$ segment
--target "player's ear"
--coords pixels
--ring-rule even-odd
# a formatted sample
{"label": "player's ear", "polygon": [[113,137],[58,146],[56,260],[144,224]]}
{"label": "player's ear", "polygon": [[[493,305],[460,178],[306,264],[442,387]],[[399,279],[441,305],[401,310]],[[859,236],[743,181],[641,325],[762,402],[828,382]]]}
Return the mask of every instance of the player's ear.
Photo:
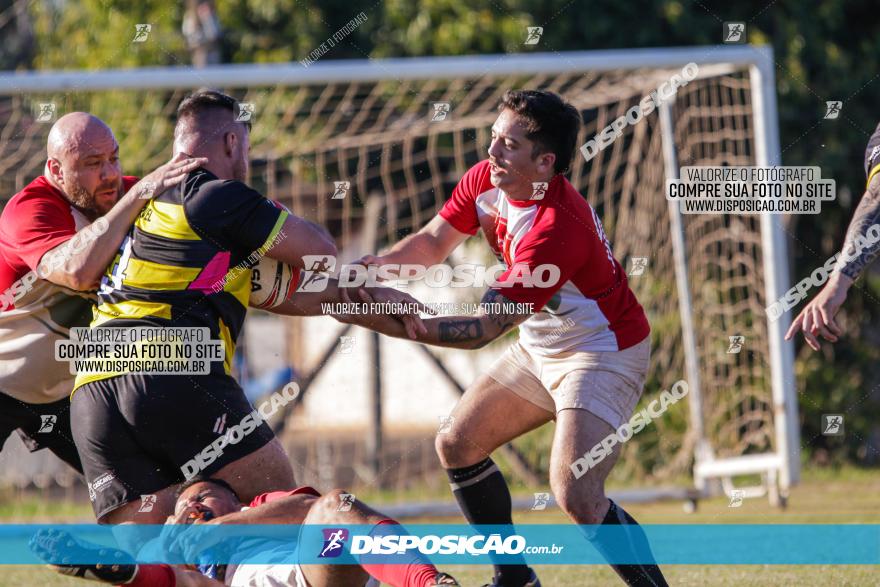
{"label": "player's ear", "polygon": [[49,158],[46,164],[46,172],[55,182],[60,183],[63,179],[63,174],[62,167],[60,161],[54,158]]}
{"label": "player's ear", "polygon": [[224,134],[224,148],[226,156],[232,157],[235,152],[237,146],[239,142],[239,139],[236,133],[231,131]]}
{"label": "player's ear", "polygon": [[549,173],[553,174],[556,157],[556,153],[548,152],[546,153],[541,153],[538,157],[538,170],[542,175],[549,172]]}

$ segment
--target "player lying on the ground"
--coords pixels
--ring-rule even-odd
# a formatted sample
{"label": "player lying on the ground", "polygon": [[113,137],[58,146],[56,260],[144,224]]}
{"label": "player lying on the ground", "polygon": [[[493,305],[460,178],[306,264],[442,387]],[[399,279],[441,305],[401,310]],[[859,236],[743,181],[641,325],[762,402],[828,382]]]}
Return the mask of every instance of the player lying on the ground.
{"label": "player lying on the ground", "polygon": [[[880,222],[880,123],[866,146],[865,159],[865,172],[867,176],[867,186],[847,230],[843,246],[834,269],[822,290],[805,306],[792,323],[785,337],[790,340],[801,330],[808,345],[817,351],[821,348],[817,335],[832,343],[836,342],[844,332],[835,320],[835,316],[846,299],[848,291],[855,281],[880,254],[880,240],[872,241],[868,237],[868,230]],[[877,234],[880,230],[875,229],[872,233]]]}
{"label": "player lying on the ground", "polygon": [[[115,565],[49,565],[61,574],[113,584],[123,584],[135,587],[207,587],[219,586],[244,587],[263,585],[298,587],[360,587],[367,584],[378,585],[371,577],[395,587],[458,586],[454,578],[438,570],[425,560],[414,557],[409,564],[372,564],[362,560],[360,565],[303,565],[287,562],[283,564],[200,564],[196,569],[164,564],[144,565],[131,564],[132,558],[127,554],[80,541],[59,530],[40,534],[31,545],[36,554],[47,561],[57,560],[60,554],[78,550],[84,559],[92,552],[103,550],[102,559],[115,554],[120,563]],[[231,487],[221,480],[198,476],[181,486],[174,513],[166,524],[255,524],[372,525],[375,533],[384,533],[397,522],[354,499],[349,511],[340,511],[342,490],[334,490],[322,496],[311,487],[300,487],[291,491],[280,491],[256,496],[246,508]],[[258,548],[263,552],[269,549],[295,561],[297,545],[280,542],[277,538],[260,541]],[[192,534],[199,544],[168,544],[189,557],[202,552],[214,545]],[[251,546],[236,552],[239,561],[246,561]]]}
{"label": "player lying on the ground", "polygon": [[[482,228],[489,245],[508,269],[483,296],[484,312],[477,316],[447,316],[425,320],[420,343],[476,350],[519,325],[519,340],[469,388],[453,411],[450,431],[437,435],[436,447],[454,494],[467,519],[474,524],[512,524],[511,499],[506,482],[489,455],[494,449],[556,418],[550,468],[550,484],[559,505],[577,525],[628,525],[632,548],[641,560],[652,559],[645,534],[628,513],[604,495],[604,482],[620,453],[620,444],[589,468],[573,466],[630,418],[642,392],[649,365],[651,332],[644,312],[630,288],[624,270],[614,256],[597,214],[564,176],[572,159],[582,118],[577,109],[551,92],[514,90],[503,97],[499,115],[492,128],[488,158],[467,171],[438,215],[416,234],[396,243],[385,255],[364,257],[360,262],[370,265],[412,264],[429,266],[443,261],[462,241]],[[666,585],[657,564],[614,565],[614,569],[629,585]],[[539,585],[536,575],[525,564],[496,566],[493,585],[516,587]],[[370,313],[339,318],[399,337],[406,337],[398,323]],[[544,268],[557,268],[556,282],[542,284],[523,275],[548,277]],[[587,536],[607,559],[610,554],[602,538]]]}
{"label": "player lying on the ground", "polygon": [[[235,344],[244,324],[251,288],[251,258],[254,251],[301,269],[306,255],[336,255],[335,243],[320,228],[279,208],[243,182],[249,171],[249,123],[237,121],[235,99],[216,91],[200,91],[184,99],[178,107],[174,151],[208,159],[200,168],[188,174],[184,182],[148,203],[135,222],[101,282],[92,328],[171,327],[209,327],[211,340],[223,340],[226,360],[212,362],[209,375],[124,373],[110,372],[78,373],[71,402],[72,432],[90,490],[93,509],[100,523],[161,523],[173,508],[175,486],[185,480],[181,468],[221,437],[229,424],[242,421],[253,409],[231,372]],[[228,443],[200,472],[225,480],[245,502],[267,492],[295,486],[291,462],[269,426],[263,421],[236,443]],[[416,299],[388,287],[374,293],[412,308]],[[151,511],[139,511],[143,495],[155,496]],[[405,319],[418,324],[418,314],[415,310]]]}
{"label": "player lying on the ground", "polygon": [[119,147],[111,129],[103,121],[87,113],[74,112],[60,117],[48,132],[47,159],[43,175],[32,181],[8,201],[0,215],[0,446],[16,430],[31,452],[46,447],[80,473],[82,468],[71,434],[69,397],[74,379],[66,362],[55,361],[55,342],[69,338],[69,328],[89,324],[97,284],[138,213],[151,198],[183,180],[186,174],[206,161],[180,155],[140,180],[122,175]]}

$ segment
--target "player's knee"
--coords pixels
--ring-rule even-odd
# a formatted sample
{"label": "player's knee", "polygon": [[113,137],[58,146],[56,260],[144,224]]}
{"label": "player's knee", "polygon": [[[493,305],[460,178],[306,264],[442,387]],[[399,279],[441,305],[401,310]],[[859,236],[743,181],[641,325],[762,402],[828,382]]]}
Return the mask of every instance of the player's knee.
{"label": "player's knee", "polygon": [[586,476],[576,481],[570,472],[567,477],[562,474],[556,475],[551,475],[551,488],[559,508],[579,524],[600,524],[603,520],[598,513],[604,497],[604,488],[602,483]]}
{"label": "player's knee", "polygon": [[451,468],[465,466],[473,463],[467,462],[473,460],[474,456],[466,443],[462,441],[462,437],[457,434],[447,433],[442,433],[435,436],[435,450],[444,468]]}

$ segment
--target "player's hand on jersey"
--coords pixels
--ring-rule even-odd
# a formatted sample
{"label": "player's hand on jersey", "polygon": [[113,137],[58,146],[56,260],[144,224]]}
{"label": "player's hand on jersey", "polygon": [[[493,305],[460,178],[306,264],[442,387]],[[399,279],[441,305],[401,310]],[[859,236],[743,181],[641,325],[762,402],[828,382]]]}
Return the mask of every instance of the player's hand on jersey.
{"label": "player's hand on jersey", "polygon": [[819,351],[821,347],[817,335],[832,343],[837,342],[839,336],[843,334],[843,330],[837,323],[834,318],[847,296],[847,292],[852,283],[850,278],[839,273],[834,273],[826,285],[802,310],[794,320],[785,337],[786,340],[790,340],[796,335],[798,331],[802,331],[806,342],[812,349]]}
{"label": "player's hand on jersey", "polygon": [[208,162],[206,157],[192,157],[184,153],[177,153],[172,159],[144,177],[132,188],[132,192],[139,194],[139,198],[150,199],[157,197],[172,187],[182,182],[188,174]]}

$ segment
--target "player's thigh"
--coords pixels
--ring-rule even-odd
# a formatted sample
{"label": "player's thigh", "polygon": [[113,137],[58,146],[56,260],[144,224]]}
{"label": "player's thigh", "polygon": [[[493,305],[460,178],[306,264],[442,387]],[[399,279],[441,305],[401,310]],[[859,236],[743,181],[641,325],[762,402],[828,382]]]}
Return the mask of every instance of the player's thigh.
{"label": "player's thigh", "polygon": [[550,470],[553,488],[577,487],[579,491],[601,490],[605,480],[619,457],[621,445],[616,436],[616,430],[605,420],[584,409],[565,409],[558,412],[552,447]]}
{"label": "player's thigh", "polygon": [[149,452],[141,443],[119,405],[119,382],[103,381],[91,382],[80,388],[72,398],[71,413],[73,437],[82,462],[90,499],[97,519],[102,523],[128,521],[135,521],[134,513],[143,514],[140,521],[147,523],[164,522],[163,514],[168,516],[167,499],[155,500],[149,496],[164,496],[163,490],[174,485],[180,476],[180,471],[169,468],[165,459]]}
{"label": "player's thigh", "polygon": [[542,425],[553,419],[553,413],[516,393],[489,375],[481,375],[467,390],[451,413],[451,419],[437,436],[436,445],[443,466],[447,468],[469,466],[489,456],[494,450],[517,437]]}
{"label": "player's thigh", "polygon": [[296,485],[290,459],[277,438],[273,438],[268,442],[254,451],[223,466],[211,474],[212,477],[218,477],[231,485],[242,502],[247,503],[260,494],[275,491],[289,490]]}
{"label": "player's thigh", "polygon": [[[551,488],[558,505],[576,524],[598,524],[602,521],[606,504],[604,486],[607,477],[620,455],[621,444],[608,445],[606,440],[616,432],[606,421],[583,409],[564,409],[557,414],[557,422],[551,456],[550,474]],[[572,464],[588,455],[593,448],[598,446],[602,450],[601,459],[591,463],[590,467],[572,469]]]}
{"label": "player's thigh", "polygon": [[[309,503],[310,507],[303,522],[303,526],[374,525],[387,517],[373,510],[360,501],[355,499],[350,510],[340,511],[341,496],[345,491],[334,489],[319,497],[313,497]],[[301,572],[308,582],[309,587],[353,586],[362,587],[370,577],[361,567],[353,565],[300,565]]]}
{"label": "player's thigh", "polygon": [[52,422],[51,430],[46,430],[47,426],[43,426],[35,432],[29,430],[25,432],[35,440],[38,448],[47,448],[79,473],[83,473],[82,463],[73,440],[70,413],[71,402],[66,396],[64,399],[54,403],[37,406],[32,406],[41,412],[41,417],[47,413],[55,418]]}
{"label": "player's thigh", "polygon": [[549,385],[558,409],[551,462],[551,482],[555,492],[566,493],[568,488],[578,485],[574,493],[595,500],[597,495],[603,496],[604,481],[617,459],[622,441],[615,432],[628,422],[643,390],[650,359],[650,342],[647,338],[640,343],[622,351],[578,354],[552,364],[548,371],[562,372],[558,378],[552,373],[547,377],[554,380]]}
{"label": "player's thigh", "polygon": [[156,376],[130,377],[135,384],[120,395],[120,406],[140,445],[164,463],[164,471],[178,483],[197,474],[220,477],[231,485],[243,501],[248,502],[258,494],[278,490],[290,490],[294,485],[293,471],[288,457],[266,422],[262,421],[261,412],[248,401],[242,389],[232,377],[217,375],[201,376]]}

